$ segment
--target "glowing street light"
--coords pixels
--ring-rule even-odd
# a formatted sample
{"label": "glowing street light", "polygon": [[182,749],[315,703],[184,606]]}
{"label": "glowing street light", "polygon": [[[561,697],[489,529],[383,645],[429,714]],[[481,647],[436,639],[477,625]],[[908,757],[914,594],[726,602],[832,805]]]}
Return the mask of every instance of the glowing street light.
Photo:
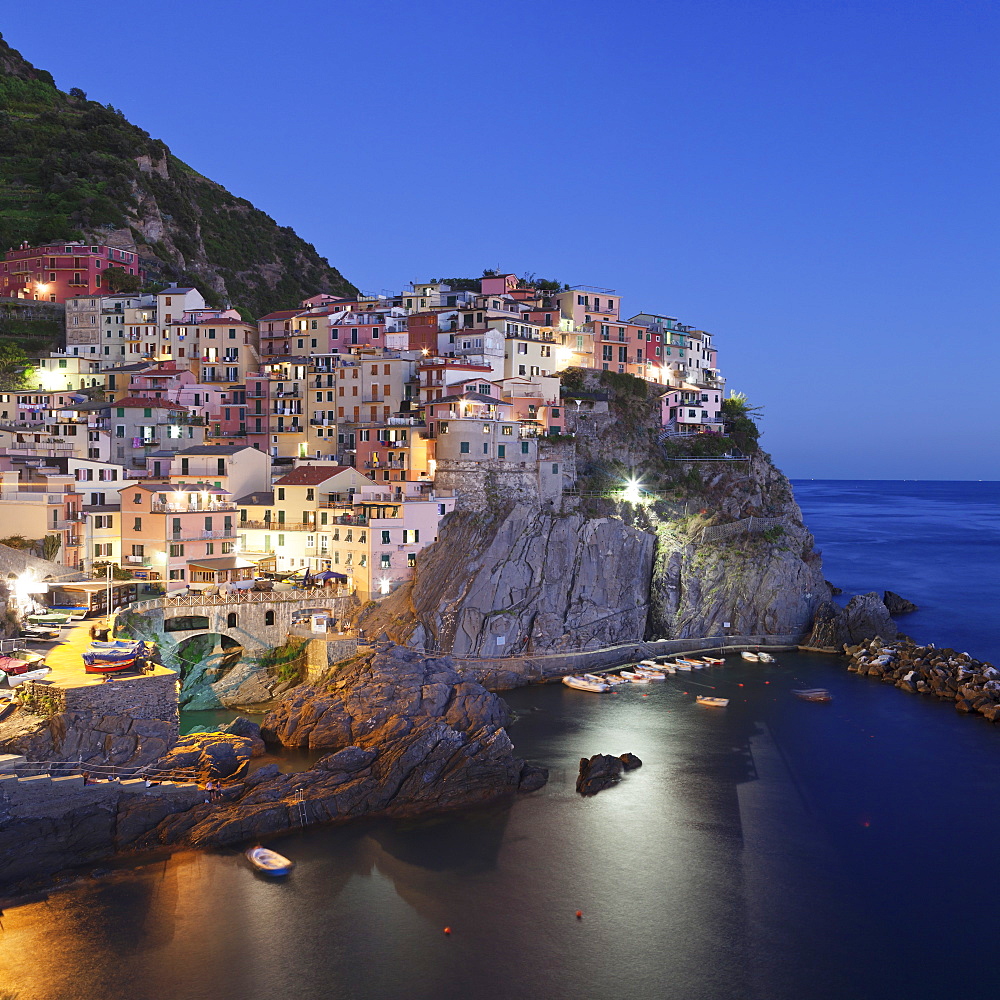
{"label": "glowing street light", "polygon": [[390,592],[390,587],[391,581],[388,577],[383,577],[378,580],[378,586],[380,595],[388,595]]}
{"label": "glowing street light", "polygon": [[628,480],[625,488],[622,493],[622,499],[626,502],[636,504],[640,502],[642,485],[640,480],[633,478]]}

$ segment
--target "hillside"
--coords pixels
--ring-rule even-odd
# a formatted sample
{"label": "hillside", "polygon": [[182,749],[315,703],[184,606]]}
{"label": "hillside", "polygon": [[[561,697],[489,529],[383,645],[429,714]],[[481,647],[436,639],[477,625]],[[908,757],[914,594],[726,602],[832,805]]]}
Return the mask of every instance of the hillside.
{"label": "hillside", "polygon": [[163,277],[198,285],[211,300],[227,300],[252,318],[319,292],[350,293],[356,289],[291,228],[280,226],[263,212],[202,175],[172,155],[167,145],[126,120],[121,112],[92,100],[76,88],[67,94],[57,89],[50,74],[33,66],[0,39],[0,242],[3,251],[26,240],[31,244],[77,237],[134,249],[163,263]]}

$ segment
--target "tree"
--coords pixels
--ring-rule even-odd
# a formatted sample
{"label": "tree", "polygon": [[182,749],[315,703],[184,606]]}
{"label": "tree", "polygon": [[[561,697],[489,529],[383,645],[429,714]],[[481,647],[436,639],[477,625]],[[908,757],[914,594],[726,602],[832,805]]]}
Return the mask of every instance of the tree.
{"label": "tree", "polygon": [[0,538],[0,544],[10,548],[21,550],[33,550],[36,544],[33,540],[29,540],[22,535],[15,535],[4,538]]}
{"label": "tree", "polygon": [[69,90],[69,96],[78,99],[83,100],[87,100],[87,93],[80,88],[74,87]]}
{"label": "tree", "polygon": [[53,563],[57,555],[61,546],[61,536],[56,534],[49,534],[44,536],[42,543],[42,558]]}
{"label": "tree", "polygon": [[113,266],[104,271],[104,282],[109,292],[113,293],[138,291],[142,283],[137,275],[127,273],[123,268]]}
{"label": "tree", "polygon": [[33,381],[34,371],[33,367],[29,364],[27,356],[22,349],[15,344],[5,343],[0,345],[0,391],[8,392],[23,389]]}

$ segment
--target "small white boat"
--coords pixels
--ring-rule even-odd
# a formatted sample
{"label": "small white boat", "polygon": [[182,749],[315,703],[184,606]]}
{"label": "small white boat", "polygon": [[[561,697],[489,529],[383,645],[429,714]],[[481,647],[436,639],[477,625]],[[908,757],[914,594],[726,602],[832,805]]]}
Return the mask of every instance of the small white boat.
{"label": "small white boat", "polygon": [[627,679],[617,674],[609,673],[602,675],[591,675],[598,677],[599,680],[612,686],[622,685],[628,683]]}
{"label": "small white boat", "polygon": [[764,652],[760,652],[758,655],[758,661],[765,663],[775,663],[775,658],[768,653]]}
{"label": "small white boat", "polygon": [[689,662],[682,660],[674,660],[674,666],[677,671],[684,672],[691,672],[693,668]]}
{"label": "small white boat", "polygon": [[729,705],[729,699],[725,698],[709,696],[703,696],[700,695],[696,696],[696,703],[712,707],[716,707],[723,708]]}
{"label": "small white boat", "polygon": [[675,660],[675,664],[686,666],[692,669],[704,669],[708,664],[700,660],[694,659],[684,658]]}
{"label": "small white boat", "polygon": [[635,672],[651,681],[666,681],[666,676],[664,673],[657,669],[656,670],[645,667],[637,667]]}
{"label": "small white boat", "polygon": [[706,657],[701,658],[710,665],[724,665],[725,661],[724,658],[718,657]]}
{"label": "small white boat", "polygon": [[9,686],[14,687],[19,685],[26,681],[30,681],[41,679],[51,672],[51,668],[47,666],[42,666],[20,674],[6,673],[5,675]]}
{"label": "small white boat", "polygon": [[610,685],[612,683],[608,677],[591,673],[586,673],[581,676],[586,680],[598,684]]}
{"label": "small white boat", "polygon": [[745,660],[752,662],[759,662],[759,658],[758,654],[751,652],[747,651],[743,651],[740,655]]}
{"label": "small white boat", "polygon": [[574,689],[598,693],[603,693],[610,690],[610,685],[602,681],[589,680],[582,676],[569,675],[562,678],[562,683]]}
{"label": "small white boat", "polygon": [[258,846],[246,850],[246,857],[257,870],[272,876],[280,876],[288,874],[294,866],[294,862],[275,852],[265,848]]}
{"label": "small white boat", "polygon": [[828,702],[832,701],[832,696],[827,689],[803,689],[801,690],[793,690],[793,694],[800,699],[813,702]]}
{"label": "small white boat", "polygon": [[659,665],[658,669],[669,675],[675,675],[678,669],[675,664],[665,662]]}
{"label": "small white boat", "polygon": [[649,683],[650,679],[649,677],[637,671],[622,670],[620,675],[628,681],[632,683]]}
{"label": "small white boat", "polygon": [[659,669],[660,665],[657,661],[649,659],[645,659],[641,661],[640,660],[638,665],[642,667],[648,667],[656,669]]}

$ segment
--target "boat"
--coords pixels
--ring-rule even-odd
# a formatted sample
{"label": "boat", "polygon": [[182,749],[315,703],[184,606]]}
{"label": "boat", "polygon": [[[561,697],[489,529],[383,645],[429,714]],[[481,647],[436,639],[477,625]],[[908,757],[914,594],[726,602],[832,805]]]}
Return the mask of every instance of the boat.
{"label": "boat", "polygon": [[638,662],[638,666],[643,667],[647,667],[655,669],[659,669],[661,665],[657,661],[650,659],[645,659]]}
{"label": "boat", "polygon": [[116,660],[112,661],[98,660],[87,661],[86,654],[84,658],[85,668],[85,673],[110,673],[136,669],[137,661],[137,656],[126,660]]}
{"label": "boat", "polygon": [[620,675],[628,681],[632,683],[649,683],[650,677],[636,671],[622,670]]}
{"label": "boat", "polygon": [[689,662],[684,660],[674,660],[674,666],[677,671],[686,672],[691,672],[693,668]]}
{"label": "boat", "polygon": [[600,675],[590,673],[586,673],[581,675],[584,679],[595,683],[609,685],[611,683],[607,677]]}
{"label": "boat", "polygon": [[44,677],[51,672],[51,668],[47,666],[42,666],[35,664],[31,664],[31,669],[27,669],[23,672],[16,674],[5,671],[7,682],[9,686],[14,687],[19,685],[26,681],[38,680]]}
{"label": "boat", "polygon": [[32,625],[39,626],[58,626],[66,624],[70,618],[69,614],[58,612],[45,613],[35,614],[27,616],[26,621]]}
{"label": "boat", "polygon": [[793,690],[793,694],[800,699],[813,702],[829,702],[833,700],[830,692],[826,689],[821,689],[809,689]]}
{"label": "boat", "polygon": [[718,657],[706,657],[701,658],[710,665],[724,665],[725,661],[724,658]]}
{"label": "boat", "polygon": [[246,851],[246,857],[257,870],[274,877],[287,875],[294,867],[294,862],[275,852],[257,845]]}
{"label": "boat", "polygon": [[745,660],[752,662],[758,662],[759,658],[758,654],[751,652],[747,651],[743,651],[740,655]]}
{"label": "boat", "polygon": [[599,680],[589,680],[580,675],[570,675],[562,678],[562,683],[567,686],[575,689],[597,693],[603,693],[610,690],[610,685],[603,681]]}
{"label": "boat", "polygon": [[666,674],[657,669],[655,670],[645,667],[637,667],[635,672],[647,678],[651,681],[666,681]]}
{"label": "boat", "polygon": [[775,663],[775,658],[768,653],[764,652],[760,652],[758,655],[758,661],[765,663]]}
{"label": "boat", "polygon": [[698,695],[696,698],[696,703],[712,707],[716,707],[723,708],[729,705],[729,699],[719,697]]}
{"label": "boat", "polygon": [[686,667],[690,669],[703,669],[708,665],[700,660],[684,658],[679,658],[674,661],[679,666]]}

